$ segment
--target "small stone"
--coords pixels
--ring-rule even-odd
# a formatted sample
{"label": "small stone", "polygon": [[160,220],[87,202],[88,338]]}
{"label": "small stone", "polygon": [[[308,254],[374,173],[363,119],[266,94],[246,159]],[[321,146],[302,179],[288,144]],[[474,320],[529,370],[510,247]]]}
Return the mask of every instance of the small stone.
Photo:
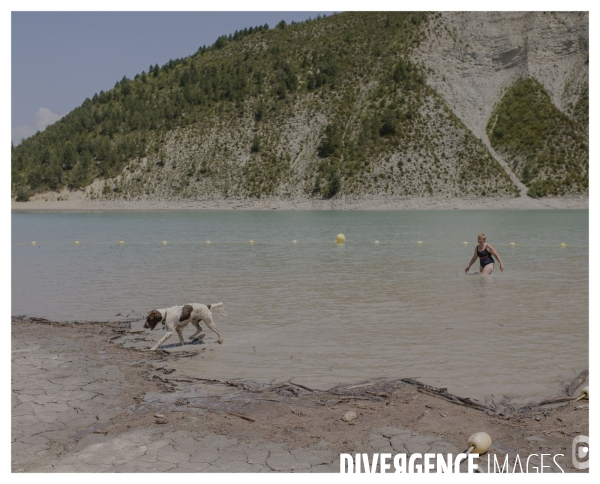
{"label": "small stone", "polygon": [[165,417],[164,415],[160,414],[155,414],[154,417],[158,419],[164,419]]}
{"label": "small stone", "polygon": [[539,434],[537,435],[533,435],[526,437],[525,436],[525,440],[532,442],[546,443],[548,441],[547,440],[543,435]]}
{"label": "small stone", "polygon": [[346,422],[349,422],[353,420],[357,417],[356,413],[352,411],[348,411],[342,416],[342,420]]}
{"label": "small stone", "polygon": [[418,421],[422,418],[428,414],[428,411],[426,410],[418,416],[416,420],[417,421]]}
{"label": "small stone", "polygon": [[444,413],[439,412],[441,413],[439,414],[443,417],[446,417],[448,415]]}

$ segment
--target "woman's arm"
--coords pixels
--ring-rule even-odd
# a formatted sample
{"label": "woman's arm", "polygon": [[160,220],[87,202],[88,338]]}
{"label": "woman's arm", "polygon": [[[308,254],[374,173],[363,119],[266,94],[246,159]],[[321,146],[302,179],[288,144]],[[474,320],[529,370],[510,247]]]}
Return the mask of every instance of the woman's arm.
{"label": "woman's arm", "polygon": [[488,243],[488,249],[492,254],[492,255],[498,259],[500,266],[500,270],[502,271],[504,270],[504,266],[499,255],[495,249],[490,245]]}
{"label": "woman's arm", "polygon": [[478,257],[477,253],[477,249],[475,248],[473,257],[472,258],[465,270],[466,273],[467,271],[468,273],[469,269],[476,260]]}

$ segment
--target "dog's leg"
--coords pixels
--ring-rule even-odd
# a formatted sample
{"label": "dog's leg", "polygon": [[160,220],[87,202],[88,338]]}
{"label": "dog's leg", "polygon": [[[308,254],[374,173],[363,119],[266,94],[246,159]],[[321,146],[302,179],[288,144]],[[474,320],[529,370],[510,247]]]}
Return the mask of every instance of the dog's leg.
{"label": "dog's leg", "polygon": [[224,341],[219,332],[215,326],[213,320],[212,322],[212,318],[205,318],[204,321],[209,329],[210,329],[218,335],[218,343],[222,345],[223,341]]}
{"label": "dog's leg", "polygon": [[173,332],[174,331],[168,331],[163,338],[160,339],[155,346],[151,348],[151,351],[155,351],[160,345],[172,336]]}
{"label": "dog's leg", "polygon": [[191,340],[195,339],[200,333],[201,331],[201,327],[198,321],[193,320],[191,322],[197,329],[196,333],[195,333],[191,336],[188,338]]}
{"label": "dog's leg", "polygon": [[182,331],[180,327],[177,327],[176,330],[177,333],[180,341],[180,346],[184,346],[184,339],[182,333]]}

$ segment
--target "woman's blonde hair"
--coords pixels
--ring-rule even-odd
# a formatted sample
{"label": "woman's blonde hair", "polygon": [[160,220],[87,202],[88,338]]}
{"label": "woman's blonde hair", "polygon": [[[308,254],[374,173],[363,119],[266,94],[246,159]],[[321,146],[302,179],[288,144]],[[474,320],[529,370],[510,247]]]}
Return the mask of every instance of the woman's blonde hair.
{"label": "woman's blonde hair", "polygon": [[478,233],[478,237],[482,237],[484,240],[485,241],[486,239],[486,235],[484,233],[480,233],[479,235]]}

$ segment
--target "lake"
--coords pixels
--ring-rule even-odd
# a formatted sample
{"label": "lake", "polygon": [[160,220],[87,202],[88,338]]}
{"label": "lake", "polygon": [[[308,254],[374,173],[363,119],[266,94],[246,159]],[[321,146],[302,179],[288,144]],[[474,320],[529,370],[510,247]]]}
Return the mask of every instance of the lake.
{"label": "lake", "polygon": [[[166,211],[144,212],[12,213],[12,313],[62,320],[111,320],[144,316],[152,309],[190,302],[224,302],[228,317],[215,319],[226,343],[214,346],[215,334],[207,332],[211,350],[203,360],[184,362],[206,378],[241,378],[264,382],[283,378],[321,388],[383,376],[416,378],[462,396],[499,398],[506,396],[517,402],[560,395],[564,384],[588,366],[589,275],[588,210],[484,211]],[[471,258],[480,232],[485,232],[507,267],[501,272],[497,263],[492,277],[479,277],[477,261],[466,276],[463,270]],[[338,232],[347,237],[344,246],[333,243]],[[167,344],[178,342],[175,334]]]}

